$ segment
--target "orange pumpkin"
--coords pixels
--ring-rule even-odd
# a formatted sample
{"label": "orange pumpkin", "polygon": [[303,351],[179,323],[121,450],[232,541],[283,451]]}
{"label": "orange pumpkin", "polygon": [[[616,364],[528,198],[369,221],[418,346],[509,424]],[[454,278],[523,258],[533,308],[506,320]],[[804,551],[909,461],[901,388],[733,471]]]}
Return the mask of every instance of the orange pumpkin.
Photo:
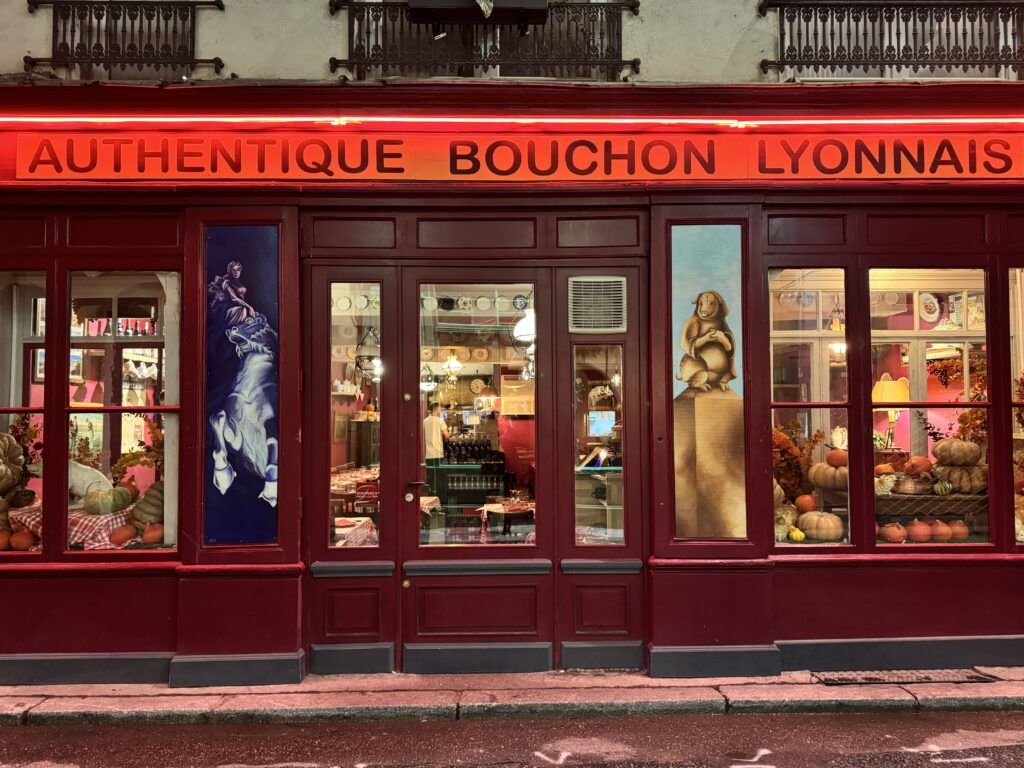
{"label": "orange pumpkin", "polygon": [[153,544],[162,543],[164,539],[164,528],[162,524],[151,524],[146,526],[142,538],[143,544]]}
{"label": "orange pumpkin", "polygon": [[954,520],[949,523],[949,527],[951,530],[951,540],[959,542],[968,540],[970,532],[970,527],[962,520]]}
{"label": "orange pumpkin", "polygon": [[905,464],[903,470],[904,474],[911,477],[916,477],[931,472],[933,464],[927,457],[921,456],[913,456]]}
{"label": "orange pumpkin", "polygon": [[895,470],[892,464],[887,463],[883,463],[875,466],[874,470],[874,474],[877,476],[892,474],[894,474]]}
{"label": "orange pumpkin", "polygon": [[11,549],[18,551],[27,551],[37,543],[37,539],[32,532],[25,530],[13,534],[9,542]]}
{"label": "orange pumpkin", "polygon": [[915,519],[906,526],[907,535],[910,540],[919,543],[925,543],[931,540],[932,536],[932,530],[928,523],[917,519]]}
{"label": "orange pumpkin", "polygon": [[808,494],[804,494],[797,497],[794,503],[798,513],[802,514],[816,510],[816,501],[813,495]]}
{"label": "orange pumpkin", "polygon": [[10,539],[12,535],[10,531],[0,530],[0,551],[6,550],[10,548]]}
{"label": "orange pumpkin", "polygon": [[952,531],[951,527],[941,520],[936,519],[931,522],[931,540],[934,542],[944,543],[949,541],[952,537]]}
{"label": "orange pumpkin", "polygon": [[848,467],[848,451],[840,449],[832,449],[826,456],[826,463],[832,467]]}
{"label": "orange pumpkin", "polygon": [[897,522],[893,522],[885,525],[880,528],[879,535],[886,543],[895,543],[899,544],[905,542],[907,537],[907,532],[905,528]]}
{"label": "orange pumpkin", "polygon": [[1015,493],[1020,495],[1024,495],[1024,477],[1017,477],[1014,482],[1014,487]]}

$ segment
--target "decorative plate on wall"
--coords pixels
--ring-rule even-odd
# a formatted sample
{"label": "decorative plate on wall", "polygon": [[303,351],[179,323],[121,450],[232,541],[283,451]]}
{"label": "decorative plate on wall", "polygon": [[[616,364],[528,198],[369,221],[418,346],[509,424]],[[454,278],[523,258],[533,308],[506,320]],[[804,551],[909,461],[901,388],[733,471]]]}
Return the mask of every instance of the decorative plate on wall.
{"label": "decorative plate on wall", "polygon": [[438,302],[436,298],[432,296],[422,298],[421,302],[423,309],[429,312],[435,311],[438,307]]}
{"label": "decorative plate on wall", "polygon": [[476,307],[479,311],[487,311],[492,305],[491,298],[484,296],[482,296],[477,298],[475,303]]}
{"label": "decorative plate on wall", "polygon": [[941,313],[940,304],[938,300],[933,294],[922,292],[919,297],[920,303],[919,314],[922,320],[929,323],[933,323],[937,321]]}

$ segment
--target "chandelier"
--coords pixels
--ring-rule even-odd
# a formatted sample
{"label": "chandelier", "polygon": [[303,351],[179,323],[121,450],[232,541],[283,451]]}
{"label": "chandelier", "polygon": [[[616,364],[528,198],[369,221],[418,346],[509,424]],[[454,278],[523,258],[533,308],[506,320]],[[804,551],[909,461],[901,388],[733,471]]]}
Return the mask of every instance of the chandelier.
{"label": "chandelier", "polygon": [[381,341],[377,330],[374,326],[369,326],[357,345],[355,363],[357,368],[361,373],[364,379],[372,383],[379,383],[382,377],[384,369],[380,354]]}
{"label": "chandelier", "polygon": [[442,371],[445,373],[446,381],[449,385],[455,384],[458,380],[461,372],[464,366],[455,354],[454,350],[450,350],[449,354],[446,360],[442,365]]}

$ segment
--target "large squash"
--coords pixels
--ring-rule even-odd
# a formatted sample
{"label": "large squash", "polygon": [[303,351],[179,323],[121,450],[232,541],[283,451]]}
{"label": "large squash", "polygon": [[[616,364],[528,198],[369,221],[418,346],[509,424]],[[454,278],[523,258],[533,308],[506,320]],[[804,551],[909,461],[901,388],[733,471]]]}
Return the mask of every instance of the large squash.
{"label": "large squash", "polygon": [[975,443],[955,438],[944,438],[935,442],[932,447],[932,452],[939,464],[950,466],[974,466],[980,461],[982,454],[982,448]]}
{"label": "large squash", "polygon": [[977,494],[984,493],[988,486],[988,476],[987,465],[979,464],[971,466],[958,466],[936,465],[934,469],[935,474],[942,480],[948,482],[956,493]]}
{"label": "large squash", "polygon": [[84,496],[83,506],[86,513],[92,515],[102,515],[114,513],[124,509],[131,504],[131,494],[127,489],[118,487],[107,490],[90,491]]}
{"label": "large squash", "polygon": [[161,479],[149,487],[133,508],[130,514],[130,520],[140,533],[144,531],[147,525],[164,522],[164,483]]}
{"label": "large squash", "polygon": [[819,511],[812,511],[801,515],[796,526],[805,533],[808,538],[818,541],[829,542],[838,541],[842,539],[844,532],[844,524],[840,517],[831,513]]}
{"label": "large squash", "polygon": [[848,485],[848,468],[844,466],[834,467],[825,462],[818,462],[810,467],[807,474],[808,479],[816,488],[838,490],[845,490]]}
{"label": "large squash", "polygon": [[23,449],[13,436],[7,433],[0,433],[0,494],[5,494],[21,481],[25,461]]}

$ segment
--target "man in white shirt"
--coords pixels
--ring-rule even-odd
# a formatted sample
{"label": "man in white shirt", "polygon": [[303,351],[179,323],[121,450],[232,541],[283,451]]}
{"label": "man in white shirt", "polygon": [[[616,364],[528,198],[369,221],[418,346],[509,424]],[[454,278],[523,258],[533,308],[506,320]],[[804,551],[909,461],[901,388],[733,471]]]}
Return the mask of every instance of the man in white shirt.
{"label": "man in white shirt", "polygon": [[440,404],[436,402],[431,402],[428,408],[428,414],[423,423],[424,449],[424,457],[428,465],[436,465],[444,456],[444,442],[451,438],[445,422],[440,418]]}
{"label": "man in white shirt", "polygon": [[428,480],[435,491],[437,487],[432,469],[442,463],[445,455],[444,448],[444,441],[450,437],[447,427],[440,417],[440,404],[436,402],[431,402],[428,407],[428,415],[423,421],[424,459],[428,469]]}

